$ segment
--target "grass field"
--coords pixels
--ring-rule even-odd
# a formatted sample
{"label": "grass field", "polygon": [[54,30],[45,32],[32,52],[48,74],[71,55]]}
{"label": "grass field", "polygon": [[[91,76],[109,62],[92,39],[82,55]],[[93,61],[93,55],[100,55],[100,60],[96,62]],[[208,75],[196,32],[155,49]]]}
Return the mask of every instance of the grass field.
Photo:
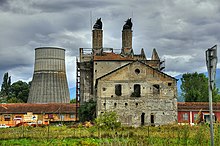
{"label": "grass field", "polygon": [[[141,127],[137,128],[127,127],[122,127],[116,130],[109,130],[99,129],[96,127],[84,128],[86,127],[70,128],[65,126],[59,127],[54,126],[44,127],[22,127],[12,128],[0,129],[0,145],[52,145],[74,145],[78,146],[82,145],[89,146],[96,146],[100,145],[111,146],[159,146],[169,146],[176,145],[183,146],[190,145],[188,146],[194,145],[198,146],[199,145],[203,146],[210,145],[210,141],[209,126],[207,125],[192,126],[166,125],[168,126],[152,127]],[[215,135],[215,144],[218,145],[220,144],[220,125],[214,125]]]}

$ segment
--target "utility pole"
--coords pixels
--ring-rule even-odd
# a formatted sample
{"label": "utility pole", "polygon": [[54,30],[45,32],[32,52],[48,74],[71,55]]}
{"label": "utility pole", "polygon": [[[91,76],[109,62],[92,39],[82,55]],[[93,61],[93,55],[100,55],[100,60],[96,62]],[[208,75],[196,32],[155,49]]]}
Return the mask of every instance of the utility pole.
{"label": "utility pole", "polygon": [[217,61],[217,45],[213,46],[213,47],[208,49],[207,51],[206,49],[206,63],[208,72],[208,76],[209,80],[208,79],[209,93],[209,104],[210,120],[210,132],[211,142],[211,146],[214,146],[214,139],[213,122],[213,115],[212,98],[212,92],[214,88],[215,80],[216,71]]}

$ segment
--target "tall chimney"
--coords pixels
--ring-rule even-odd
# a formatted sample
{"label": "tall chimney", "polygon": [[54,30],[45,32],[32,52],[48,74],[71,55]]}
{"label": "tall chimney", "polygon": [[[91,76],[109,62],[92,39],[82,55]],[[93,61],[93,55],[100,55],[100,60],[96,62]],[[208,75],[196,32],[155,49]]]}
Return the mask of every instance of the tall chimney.
{"label": "tall chimney", "polygon": [[129,18],[126,22],[123,27],[122,34],[122,52],[120,52],[124,55],[133,55],[132,42],[132,25],[131,18]]}
{"label": "tall chimney", "polygon": [[35,51],[35,59],[34,72],[30,90],[28,99],[28,103],[69,103],[70,101],[70,96],[67,81],[65,67],[65,50],[61,48],[47,47],[44,47],[40,48],[36,48]]}
{"label": "tall chimney", "polygon": [[102,22],[100,17],[99,20],[98,18],[95,24],[94,24],[92,32],[93,35],[92,38],[93,36],[92,40],[93,54],[96,55],[100,55],[102,54],[103,42],[103,37]]}

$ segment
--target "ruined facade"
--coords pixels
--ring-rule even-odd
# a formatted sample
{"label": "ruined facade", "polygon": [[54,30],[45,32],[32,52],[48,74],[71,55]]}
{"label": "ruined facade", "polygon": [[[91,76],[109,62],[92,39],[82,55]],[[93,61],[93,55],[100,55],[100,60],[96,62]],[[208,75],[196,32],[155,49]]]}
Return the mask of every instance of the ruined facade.
{"label": "ruined facade", "polygon": [[120,122],[125,125],[133,126],[148,125],[152,124],[159,125],[177,122],[177,102],[176,79],[162,72],[164,68],[163,64],[154,48],[151,59],[147,59],[143,48],[140,54],[134,54],[132,46],[132,24],[131,19],[127,20],[123,27],[122,34],[122,47],[120,53],[118,50],[111,48],[105,48],[102,46],[103,34],[101,19],[98,19],[93,28],[93,43],[92,49],[80,48],[80,59],[77,63],[77,98],[79,98],[81,104],[92,99],[97,101],[97,115],[99,115],[106,111],[114,111],[118,114]]}

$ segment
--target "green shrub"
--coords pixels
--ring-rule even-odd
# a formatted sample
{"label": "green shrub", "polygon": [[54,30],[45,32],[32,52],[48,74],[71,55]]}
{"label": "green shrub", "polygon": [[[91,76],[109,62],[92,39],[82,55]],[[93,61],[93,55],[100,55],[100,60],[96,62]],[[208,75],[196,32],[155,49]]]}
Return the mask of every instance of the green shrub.
{"label": "green shrub", "polygon": [[109,129],[115,129],[121,127],[121,123],[117,121],[119,120],[117,120],[118,118],[116,112],[106,112],[100,115],[95,119],[96,125],[98,128]]}

